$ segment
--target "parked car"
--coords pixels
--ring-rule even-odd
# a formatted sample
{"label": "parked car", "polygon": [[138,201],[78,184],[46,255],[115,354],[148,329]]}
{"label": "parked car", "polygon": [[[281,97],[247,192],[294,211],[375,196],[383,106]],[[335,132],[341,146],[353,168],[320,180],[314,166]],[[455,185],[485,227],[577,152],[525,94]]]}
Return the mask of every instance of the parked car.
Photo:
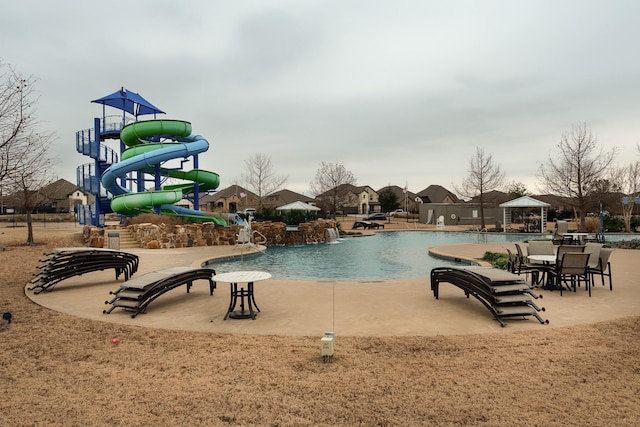
{"label": "parked car", "polygon": [[365,220],[386,220],[387,218],[385,214],[383,213],[373,213],[365,218]]}
{"label": "parked car", "polygon": [[254,208],[247,208],[237,212],[238,214],[246,216],[251,215],[255,215],[256,209]]}
{"label": "parked car", "polygon": [[394,211],[389,213],[389,216],[400,215],[408,215],[408,212],[403,210],[404,209],[397,209]]}

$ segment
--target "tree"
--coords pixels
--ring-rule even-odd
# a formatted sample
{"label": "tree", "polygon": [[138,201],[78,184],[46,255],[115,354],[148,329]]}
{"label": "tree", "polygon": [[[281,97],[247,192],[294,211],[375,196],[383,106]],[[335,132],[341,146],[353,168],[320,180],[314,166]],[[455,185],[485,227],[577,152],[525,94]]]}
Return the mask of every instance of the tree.
{"label": "tree", "polygon": [[526,187],[523,183],[514,181],[508,186],[507,190],[508,196],[509,194],[510,199],[514,199],[522,197],[528,195],[528,191]]}
{"label": "tree", "polygon": [[495,164],[491,155],[487,155],[482,148],[477,147],[475,156],[470,159],[469,164],[468,175],[463,180],[460,188],[456,188],[456,191],[464,197],[474,197],[479,196],[481,225],[481,228],[486,228],[484,212],[484,194],[489,191],[495,190],[499,188],[503,185],[504,175],[499,166]]}
{"label": "tree", "polygon": [[34,118],[34,106],[37,100],[33,93],[35,78],[31,77],[25,78],[12,67],[0,63],[0,185],[10,172],[16,168],[22,156],[29,152],[31,143],[35,141],[37,123]]}
{"label": "tree", "polygon": [[624,195],[622,203],[623,218],[626,232],[631,232],[631,220],[634,208],[636,205],[637,199],[640,198],[640,161],[636,161],[627,165],[615,169],[615,181],[619,184],[621,193]]}
{"label": "tree", "polygon": [[549,157],[546,164],[540,165],[540,178],[542,187],[548,192],[567,198],[572,203],[574,210],[578,213],[581,232],[586,230],[586,213],[589,204],[594,202],[597,192],[595,191],[599,181],[603,179],[612,162],[617,150],[615,147],[606,152],[599,146],[597,138],[587,129],[586,124],[572,126],[571,132],[563,134],[557,146],[559,152]]}
{"label": "tree", "polygon": [[398,198],[396,194],[390,187],[383,188],[378,194],[378,199],[380,203],[383,212],[391,212],[399,208],[399,203]]}
{"label": "tree", "polygon": [[43,133],[38,130],[39,125],[35,115],[35,105],[38,99],[33,93],[33,88],[35,81],[34,77],[23,78],[14,68],[7,66],[8,71],[0,76],[0,188],[7,189],[21,201],[21,206],[27,214],[27,244],[33,244],[34,240],[31,213],[44,201],[38,190],[51,182],[51,167],[54,162],[49,155],[49,148],[54,139],[54,134],[50,132]]}
{"label": "tree", "polygon": [[54,161],[48,157],[46,152],[52,140],[45,138],[41,142],[39,151],[29,153],[18,161],[15,168],[7,177],[10,188],[14,190],[14,195],[20,202],[20,207],[26,212],[27,232],[27,245],[33,245],[35,242],[33,233],[32,214],[36,209],[47,201],[47,196],[38,191],[50,184],[53,180],[50,171]]}
{"label": "tree", "polygon": [[262,209],[264,197],[272,193],[281,189],[289,177],[276,175],[274,166],[269,156],[262,153],[256,153],[245,160],[246,172],[242,178],[249,190],[253,191],[258,196],[259,202],[258,210]]}
{"label": "tree", "polygon": [[329,163],[321,162],[320,167],[317,171],[314,179],[310,184],[312,194],[318,199],[319,203],[325,211],[328,211],[335,216],[337,211],[348,202],[348,192],[344,190],[347,185],[356,185],[356,179],[352,172],[348,171],[342,163]]}

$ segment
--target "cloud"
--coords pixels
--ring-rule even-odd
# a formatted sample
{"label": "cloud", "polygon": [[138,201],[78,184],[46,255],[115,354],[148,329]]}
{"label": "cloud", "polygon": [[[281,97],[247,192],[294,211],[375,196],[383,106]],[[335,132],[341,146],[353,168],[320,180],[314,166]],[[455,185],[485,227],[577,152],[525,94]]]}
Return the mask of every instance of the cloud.
{"label": "cloud", "polygon": [[321,161],[341,162],[358,177],[358,183],[378,188],[393,183],[417,192],[431,184],[449,185],[460,182],[477,145],[492,154],[511,180],[524,182],[530,189],[536,185],[538,166],[550,156],[562,133],[585,121],[605,147],[620,146],[619,162],[637,159],[640,59],[631,49],[640,32],[634,21],[640,8],[635,2],[509,2],[337,1],[195,1],[179,4],[167,1],[108,2],[100,7],[81,1],[39,2],[27,0],[3,6],[0,28],[3,43],[2,62],[12,64],[22,73],[38,77],[38,115],[44,126],[58,134],[54,152],[63,160],[55,173],[75,183],[75,167],[90,160],[75,153],[75,132],[92,126],[94,117],[102,116],[102,106],[89,102],[123,87],[138,93],[168,113],[166,117],[192,121],[194,131],[211,141],[210,151],[202,155],[199,166],[220,173],[223,188],[241,175],[243,162],[256,151],[270,156],[292,190],[306,193]]}

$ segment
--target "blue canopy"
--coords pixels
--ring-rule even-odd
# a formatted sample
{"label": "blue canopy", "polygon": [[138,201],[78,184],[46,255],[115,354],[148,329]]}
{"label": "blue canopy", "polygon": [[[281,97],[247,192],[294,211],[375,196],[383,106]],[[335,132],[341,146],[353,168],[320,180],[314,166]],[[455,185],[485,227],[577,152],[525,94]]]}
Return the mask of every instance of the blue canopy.
{"label": "blue canopy", "polygon": [[91,101],[92,102],[110,106],[127,112],[135,116],[160,113],[164,114],[165,112],[154,106],[137,93],[121,88],[120,90],[98,99]]}

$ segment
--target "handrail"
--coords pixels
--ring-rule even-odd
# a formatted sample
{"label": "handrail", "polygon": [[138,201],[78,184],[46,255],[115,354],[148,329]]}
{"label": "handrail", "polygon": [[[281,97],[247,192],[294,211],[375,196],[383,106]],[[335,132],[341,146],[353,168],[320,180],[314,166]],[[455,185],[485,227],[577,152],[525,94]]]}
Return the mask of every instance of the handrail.
{"label": "handrail", "polygon": [[476,236],[477,244],[480,244],[480,237],[484,232],[484,242],[482,242],[486,244],[488,242],[487,235],[488,231],[486,227],[481,229],[478,227],[477,226],[474,230],[477,234]]}
{"label": "handrail", "polygon": [[[263,245],[265,245],[266,244],[268,240],[263,234],[256,230],[252,230],[252,239],[254,244]],[[262,238],[262,240],[258,242],[256,241],[255,236],[257,235]]]}

